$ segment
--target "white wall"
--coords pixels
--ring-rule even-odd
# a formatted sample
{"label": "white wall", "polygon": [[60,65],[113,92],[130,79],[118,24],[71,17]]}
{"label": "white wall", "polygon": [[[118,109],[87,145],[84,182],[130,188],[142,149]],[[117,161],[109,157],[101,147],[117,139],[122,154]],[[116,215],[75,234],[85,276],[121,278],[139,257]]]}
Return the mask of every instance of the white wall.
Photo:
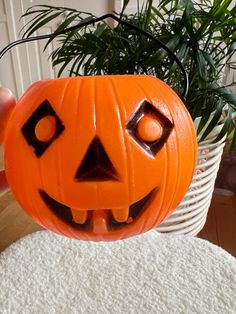
{"label": "white wall", "polygon": [[[4,56],[4,57],[0,62],[0,84],[4,85],[8,87],[15,92],[16,90],[16,83],[14,79],[14,72],[12,54],[8,54]],[[3,0],[0,0],[0,50],[11,41],[9,33],[8,20],[7,21],[6,9]]]}
{"label": "white wall", "polygon": [[[53,48],[55,48],[55,43],[49,47],[47,53],[42,54],[43,47],[45,42],[40,41],[27,44],[23,44],[14,48],[4,56],[2,60],[0,60],[0,84],[10,88],[18,98],[23,93],[32,82],[45,78],[56,76],[57,69],[52,69],[50,61],[48,61],[48,57]],[[122,1],[120,0],[35,0],[0,0],[0,49],[7,45],[7,44],[20,38],[21,36],[19,33],[25,22],[24,18],[20,20],[21,15],[30,7],[34,5],[45,4],[56,6],[72,7],[82,11],[87,11],[99,15],[115,10],[119,11]],[[53,32],[61,21],[61,18],[42,28],[38,34],[45,34]]]}

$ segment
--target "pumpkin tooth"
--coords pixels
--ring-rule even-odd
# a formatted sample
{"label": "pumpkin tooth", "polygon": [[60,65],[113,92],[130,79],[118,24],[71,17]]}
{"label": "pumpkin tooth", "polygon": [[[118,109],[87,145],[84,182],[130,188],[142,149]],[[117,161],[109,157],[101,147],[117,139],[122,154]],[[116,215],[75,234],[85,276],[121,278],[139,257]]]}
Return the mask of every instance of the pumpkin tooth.
{"label": "pumpkin tooth", "polygon": [[114,219],[118,222],[126,222],[129,216],[129,208],[123,208],[119,209],[113,209],[112,212]]}
{"label": "pumpkin tooth", "polygon": [[84,210],[84,211],[76,209],[71,208],[71,212],[73,217],[74,222],[78,223],[79,224],[84,224],[86,222],[88,215],[88,211]]}
{"label": "pumpkin tooth", "polygon": [[96,234],[103,234],[108,232],[107,227],[107,212],[106,214],[105,210],[94,210],[93,213],[93,219],[92,217],[93,225],[93,232]]}

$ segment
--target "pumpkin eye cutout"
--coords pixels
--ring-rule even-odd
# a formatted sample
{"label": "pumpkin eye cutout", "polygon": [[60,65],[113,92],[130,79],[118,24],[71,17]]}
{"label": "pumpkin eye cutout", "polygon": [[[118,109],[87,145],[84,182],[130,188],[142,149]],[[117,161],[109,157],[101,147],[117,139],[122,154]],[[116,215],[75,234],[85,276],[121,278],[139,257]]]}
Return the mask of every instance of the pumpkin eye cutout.
{"label": "pumpkin eye cutout", "polygon": [[163,131],[162,125],[153,117],[151,116],[143,116],[139,121],[137,125],[137,134],[141,140],[142,140],[145,142],[154,142],[160,139]]}
{"label": "pumpkin eye cutout", "polygon": [[35,135],[38,140],[42,142],[47,142],[51,140],[55,134],[56,132],[56,121],[54,117],[49,115],[45,117],[44,116],[41,120],[40,119],[36,125],[35,130]]}
{"label": "pumpkin eye cutout", "polygon": [[33,113],[24,125],[22,129],[22,133],[27,143],[34,148],[34,152],[37,157],[41,157],[51,144],[60,136],[64,129],[64,126],[56,113],[52,107],[48,100],[45,100]]}
{"label": "pumpkin eye cutout", "polygon": [[165,143],[170,135],[173,128],[174,128],[174,124],[164,115],[155,107],[150,103],[148,101],[144,100],[131,118],[127,125],[127,131],[135,141],[138,144],[151,156],[155,156]]}

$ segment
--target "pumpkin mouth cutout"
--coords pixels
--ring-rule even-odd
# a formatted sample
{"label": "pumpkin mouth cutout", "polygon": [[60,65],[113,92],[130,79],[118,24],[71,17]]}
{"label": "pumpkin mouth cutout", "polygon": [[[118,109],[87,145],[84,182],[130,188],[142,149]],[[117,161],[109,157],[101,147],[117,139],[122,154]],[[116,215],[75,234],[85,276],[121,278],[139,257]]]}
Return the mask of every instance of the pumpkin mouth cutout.
{"label": "pumpkin mouth cutout", "polygon": [[[149,206],[152,201],[158,190],[159,189],[155,188],[141,199],[131,205],[130,205],[128,209],[112,210],[113,209],[91,210],[83,210],[73,209],[59,202],[51,197],[43,190],[39,190],[39,194],[46,205],[52,212],[54,215],[66,224],[73,228],[77,230],[84,231],[91,231],[96,234],[103,234],[113,230],[124,228],[126,226],[132,224],[139,219],[145,211]],[[116,215],[117,211],[123,211],[123,217],[124,215],[124,211],[127,211],[127,219],[123,221]]]}

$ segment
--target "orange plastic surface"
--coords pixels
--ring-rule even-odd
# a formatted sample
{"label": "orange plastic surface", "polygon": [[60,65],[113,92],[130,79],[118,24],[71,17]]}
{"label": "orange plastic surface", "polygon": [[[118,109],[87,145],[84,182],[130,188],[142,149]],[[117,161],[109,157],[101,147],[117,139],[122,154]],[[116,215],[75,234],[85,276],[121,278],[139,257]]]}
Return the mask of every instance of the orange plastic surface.
{"label": "orange plastic surface", "polygon": [[[145,232],[158,225],[173,212],[184,196],[190,184],[195,169],[197,157],[197,144],[195,131],[190,115],[176,93],[167,85],[154,77],[141,75],[118,75],[53,79],[36,82],[28,89],[17,103],[7,123],[4,137],[5,169],[8,182],[19,203],[34,220],[46,228],[63,235],[81,240],[108,241],[122,239]],[[53,122],[45,118],[49,115],[53,117]]]}
{"label": "orange plastic surface", "polygon": [[158,140],[161,136],[162,131],[163,133],[162,125],[155,119],[149,116],[148,116],[141,118],[142,119],[138,122],[138,126],[137,129],[139,137],[143,140],[148,142],[152,142]]}
{"label": "orange plastic surface", "polygon": [[46,142],[50,140],[54,135],[56,131],[56,122],[53,116],[45,116],[44,118],[40,119],[35,128],[35,134],[36,136],[39,141]]}

